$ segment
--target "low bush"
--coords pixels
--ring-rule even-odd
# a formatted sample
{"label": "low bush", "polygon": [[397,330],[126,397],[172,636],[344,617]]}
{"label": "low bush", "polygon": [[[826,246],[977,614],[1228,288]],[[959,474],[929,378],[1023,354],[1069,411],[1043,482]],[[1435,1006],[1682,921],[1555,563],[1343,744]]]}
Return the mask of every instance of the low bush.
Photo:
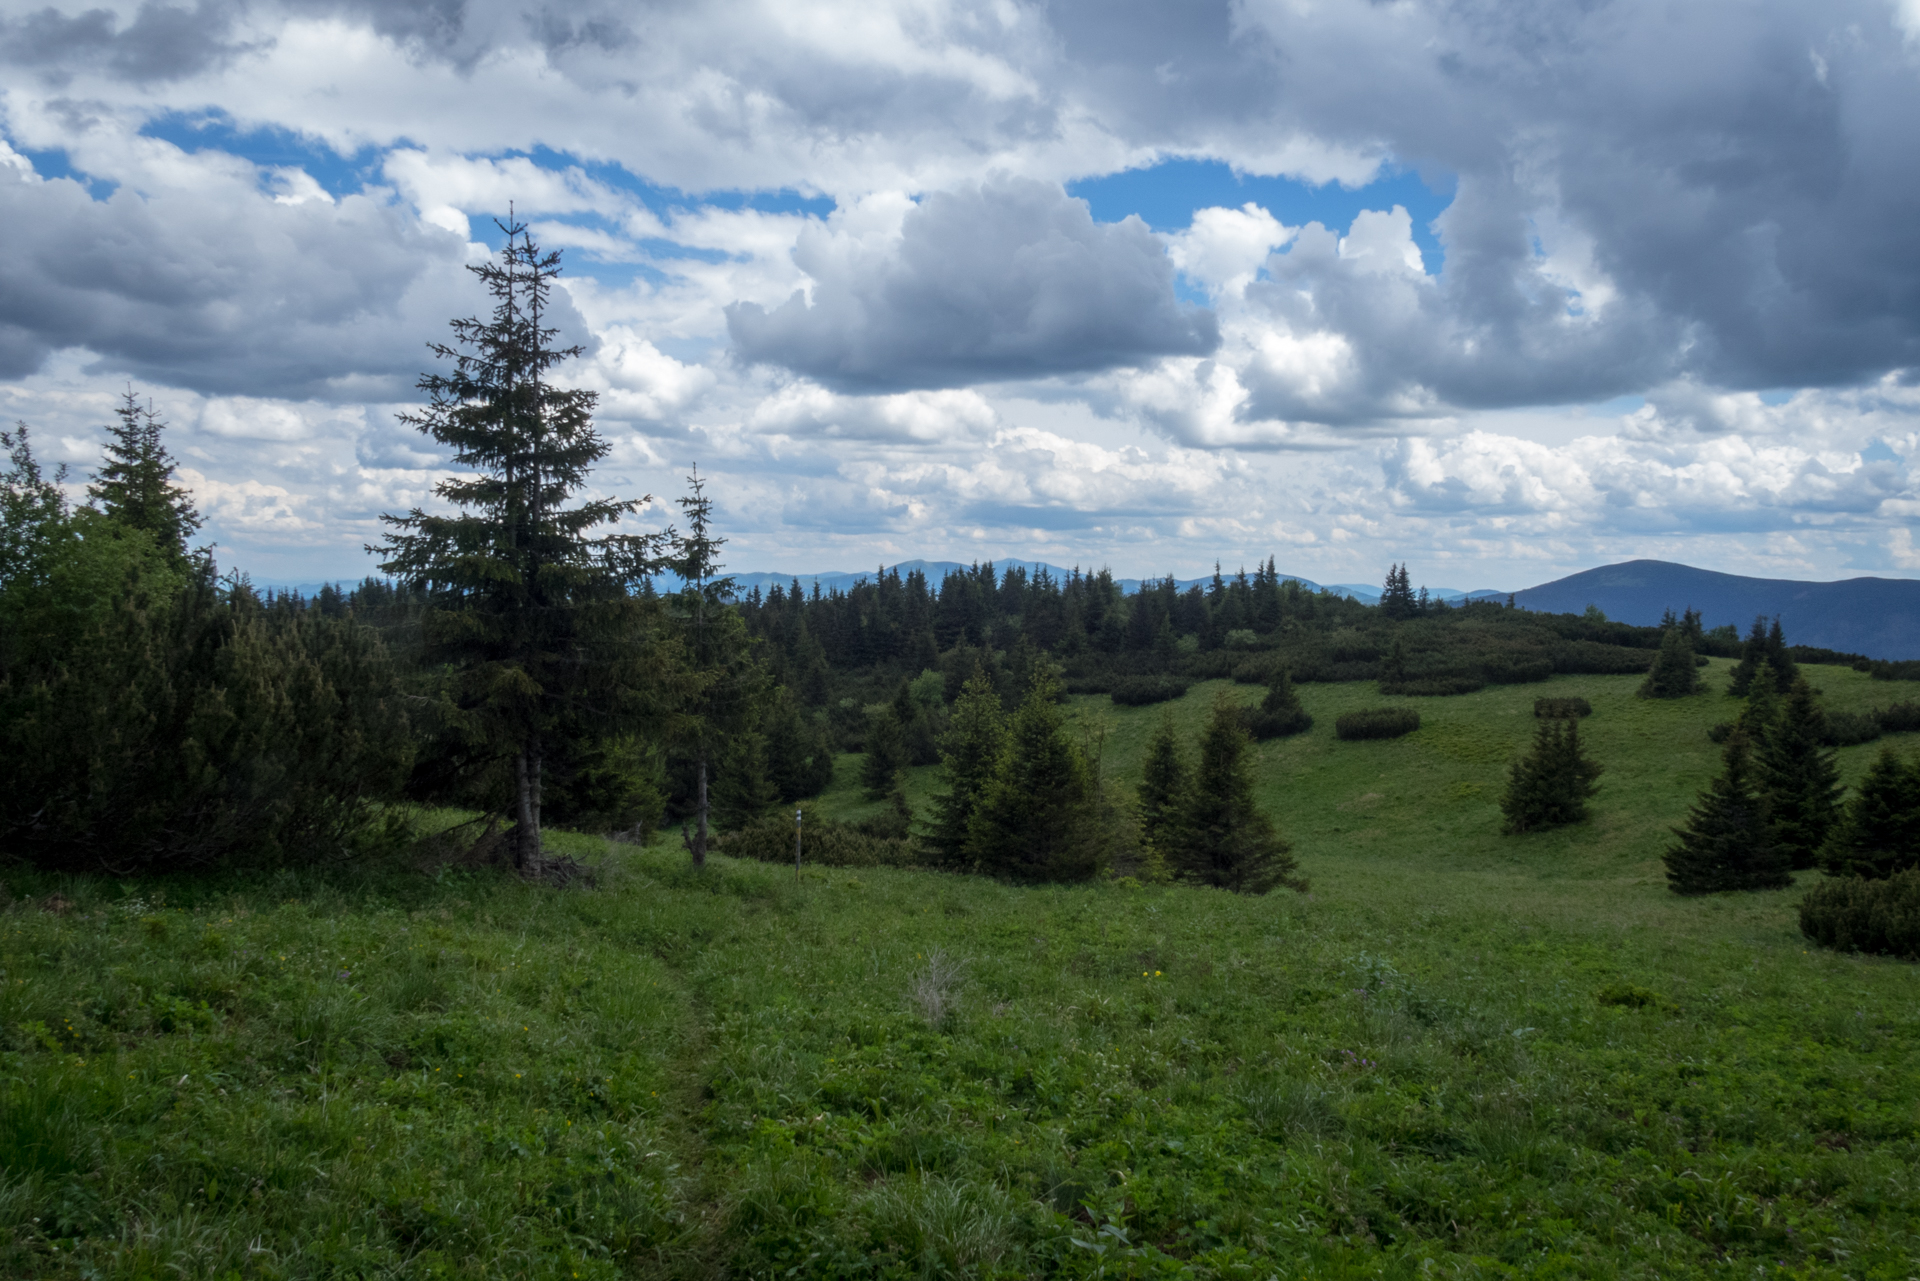
{"label": "low bush", "polygon": [[1419,677],[1396,681],[1381,680],[1378,691],[1385,696],[1449,696],[1473,693],[1485,687],[1486,681],[1477,676],[1461,674]]}
{"label": "low bush", "polygon": [[1487,659],[1480,666],[1486,681],[1493,684],[1512,684],[1545,681],[1554,673],[1552,659],[1544,656],[1522,657],[1503,655]]}
{"label": "low bush", "polygon": [[1884,732],[1908,732],[1920,730],[1920,703],[1905,701],[1878,710],[1873,714]]}
{"label": "low bush", "polygon": [[1534,705],[1534,714],[1536,718],[1548,719],[1557,718],[1584,718],[1593,712],[1589,701],[1581,696],[1536,698]]}
{"label": "low bush", "polygon": [[1343,740],[1387,739],[1399,737],[1417,730],[1421,723],[1420,713],[1410,708],[1376,708],[1360,710],[1343,714],[1336,719],[1336,736]]}
{"label": "low bush", "polygon": [[1732,722],[1719,722],[1708,728],[1707,735],[1714,744],[1724,744],[1731,735],[1735,727]]}
{"label": "low bush", "polygon": [[1185,695],[1190,683],[1184,678],[1168,675],[1120,677],[1113,682],[1110,692],[1112,703],[1125,706],[1144,706],[1173,700]]}
{"label": "low bush", "polygon": [[[886,830],[882,822],[850,824],[828,819],[803,822],[801,856],[803,864],[835,867],[914,866],[916,861],[910,840]],[[715,853],[770,863],[791,864],[794,858],[795,830],[790,817],[777,815],[719,835],[710,844]]]}
{"label": "low bush", "polygon": [[1554,671],[1564,674],[1616,675],[1645,673],[1651,668],[1657,653],[1653,650],[1630,648],[1587,640],[1566,641],[1555,648],[1552,660]]}
{"label": "low bush", "polygon": [[1847,746],[1874,741],[1880,737],[1883,728],[1882,723],[1876,714],[1845,711],[1830,711],[1825,715],[1826,731],[1822,741],[1829,746]]}
{"label": "low bush", "polygon": [[1799,920],[1802,933],[1820,945],[1842,951],[1858,951],[1920,960],[1920,869],[1912,869],[1879,881],[1855,877],[1827,879],[1812,888],[1800,905]]}

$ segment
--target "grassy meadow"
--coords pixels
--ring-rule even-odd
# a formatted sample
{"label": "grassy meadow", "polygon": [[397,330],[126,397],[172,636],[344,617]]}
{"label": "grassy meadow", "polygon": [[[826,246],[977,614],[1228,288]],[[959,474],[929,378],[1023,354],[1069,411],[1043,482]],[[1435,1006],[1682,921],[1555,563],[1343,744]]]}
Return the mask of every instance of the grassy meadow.
{"label": "grassy meadow", "polygon": [[[1901,1279],[1920,1271],[1920,969],[1806,948],[1794,925],[1799,890],[1685,901],[1666,892],[1658,853],[1720,755],[1704,731],[1736,710],[1718,693],[1667,704],[1634,699],[1638,677],[1569,677],[1453,698],[1381,701],[1372,684],[1301,686],[1313,731],[1259,747],[1261,791],[1314,888],[1253,899],[1182,887],[1023,888],[919,871],[782,868],[720,859],[696,876],[673,840],[643,849],[561,834],[554,843],[599,867],[597,887],[554,890],[459,866],[133,881],[0,873],[0,1276],[14,1277],[1754,1277]],[[1587,696],[1583,739],[1606,770],[1590,824],[1525,838],[1499,836],[1498,796],[1539,694]],[[1128,786],[1162,709],[1078,698],[1075,718],[1104,732],[1103,773]],[[1424,726],[1399,741],[1338,743],[1335,715],[1386,701],[1417,706]],[[1915,697],[1914,686],[1810,667],[1830,707],[1854,709]],[[814,814],[860,817],[857,758],[844,758]],[[1252,702],[1261,691],[1218,683],[1169,706],[1193,734],[1217,693]],[[1879,751],[1874,743],[1841,752],[1849,780]],[[917,809],[938,783],[922,769],[907,789]]]}

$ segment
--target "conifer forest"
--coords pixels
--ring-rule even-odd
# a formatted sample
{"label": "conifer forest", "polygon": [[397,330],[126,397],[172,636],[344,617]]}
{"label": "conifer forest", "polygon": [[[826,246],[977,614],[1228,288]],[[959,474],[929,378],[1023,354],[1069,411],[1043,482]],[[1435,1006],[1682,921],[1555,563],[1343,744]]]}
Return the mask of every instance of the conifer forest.
{"label": "conifer forest", "polygon": [[1686,604],[1655,627],[1430,595],[1396,562],[1375,605],[1282,576],[1275,559],[1125,591],[1105,566],[1032,572],[983,560],[939,579],[881,567],[848,589],[735,584],[717,493],[692,465],[656,528],[653,495],[603,493],[595,472],[610,450],[548,315],[561,260],[512,223],[497,258],[472,268],[493,309],[452,323],[405,420],[455,461],[430,503],[386,515],[374,575],[307,596],[260,588],[207,547],[156,409],[128,387],[89,476],[48,467],[30,423],[6,431],[0,575],[0,1272],[18,1277],[1909,1277],[1920,1254],[1920,692],[1912,666],[1794,644],[1774,618],[1711,628]]}

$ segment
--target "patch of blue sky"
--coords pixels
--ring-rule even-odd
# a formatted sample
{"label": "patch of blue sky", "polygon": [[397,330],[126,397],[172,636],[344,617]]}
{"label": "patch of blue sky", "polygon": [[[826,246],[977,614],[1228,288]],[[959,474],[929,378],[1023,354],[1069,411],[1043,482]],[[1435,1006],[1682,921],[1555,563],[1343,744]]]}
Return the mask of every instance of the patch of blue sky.
{"label": "patch of blue sky", "polygon": [[837,207],[832,199],[791,189],[749,190],[736,189],[695,192],[655,184],[616,163],[586,160],[544,147],[521,153],[538,167],[559,173],[576,168],[606,187],[629,194],[656,215],[664,218],[675,212],[707,207],[735,211],[746,209],[773,214],[801,214],[824,218]]}
{"label": "patch of blue sky", "polygon": [[1759,392],[1759,398],[1763,404],[1770,406],[1777,406],[1788,403],[1796,393],[1791,389],[1771,389]]}
{"label": "patch of blue sky", "polygon": [[1439,274],[1445,253],[1431,225],[1453,198],[1452,186],[1436,191],[1411,170],[1389,171],[1367,185],[1351,189],[1332,183],[1317,186],[1289,178],[1239,174],[1223,161],[1175,158],[1144,169],[1129,170],[1067,184],[1069,193],[1087,201],[1097,222],[1117,222],[1135,213],[1157,232],[1176,232],[1189,227],[1196,210],[1212,207],[1238,208],[1251,201],[1289,227],[1315,221],[1344,234],[1361,211],[1406,207],[1412,219],[1412,233],[1429,274]]}
{"label": "patch of blue sky", "polygon": [[335,199],[360,192],[369,181],[377,180],[382,151],[368,144],[351,155],[343,155],[318,139],[278,127],[240,128],[224,111],[170,112],[151,119],[140,131],[141,135],[169,142],[190,154],[213,149],[233,155],[265,168],[301,168]]}
{"label": "patch of blue sky", "polygon": [[118,188],[119,183],[89,174],[74,167],[68,153],[63,149],[36,150],[22,147],[10,140],[9,145],[32,164],[35,174],[46,180],[69,179],[86,188],[91,198],[97,201],[107,200]]}
{"label": "patch of blue sky", "polygon": [[1644,396],[1628,394],[1592,406],[1589,412],[1595,417],[1608,417],[1623,416],[1634,413],[1644,406],[1646,402]]}
{"label": "patch of blue sky", "polygon": [[1904,457],[1896,452],[1882,439],[1875,438],[1865,449],[1860,451],[1861,460],[1866,463],[1881,462],[1891,462],[1897,465],[1905,462]]}

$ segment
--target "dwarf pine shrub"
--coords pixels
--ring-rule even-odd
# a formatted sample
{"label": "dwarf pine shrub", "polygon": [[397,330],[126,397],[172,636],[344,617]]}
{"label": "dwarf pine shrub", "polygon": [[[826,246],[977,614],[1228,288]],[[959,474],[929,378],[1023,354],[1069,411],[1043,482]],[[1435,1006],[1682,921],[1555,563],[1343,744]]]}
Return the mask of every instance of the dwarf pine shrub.
{"label": "dwarf pine shrub", "polygon": [[1109,696],[1115,705],[1132,706],[1150,705],[1169,701],[1182,697],[1190,686],[1184,678],[1168,675],[1123,676],[1114,682]]}
{"label": "dwarf pine shrub", "polygon": [[1588,717],[1592,711],[1591,703],[1583,697],[1573,696],[1569,697],[1537,697],[1534,704],[1534,716],[1541,719],[1574,719]]}
{"label": "dwarf pine shrub", "polygon": [[1799,911],[1800,928],[1807,937],[1820,945],[1842,951],[1855,951],[1920,959],[1920,869],[1911,869],[1879,881],[1856,876],[1828,879],[1815,886],[1802,902]]}
{"label": "dwarf pine shrub", "polygon": [[1336,719],[1336,737],[1343,740],[1387,739],[1399,737],[1417,730],[1420,725],[1420,712],[1406,708],[1376,708],[1344,713]]}

